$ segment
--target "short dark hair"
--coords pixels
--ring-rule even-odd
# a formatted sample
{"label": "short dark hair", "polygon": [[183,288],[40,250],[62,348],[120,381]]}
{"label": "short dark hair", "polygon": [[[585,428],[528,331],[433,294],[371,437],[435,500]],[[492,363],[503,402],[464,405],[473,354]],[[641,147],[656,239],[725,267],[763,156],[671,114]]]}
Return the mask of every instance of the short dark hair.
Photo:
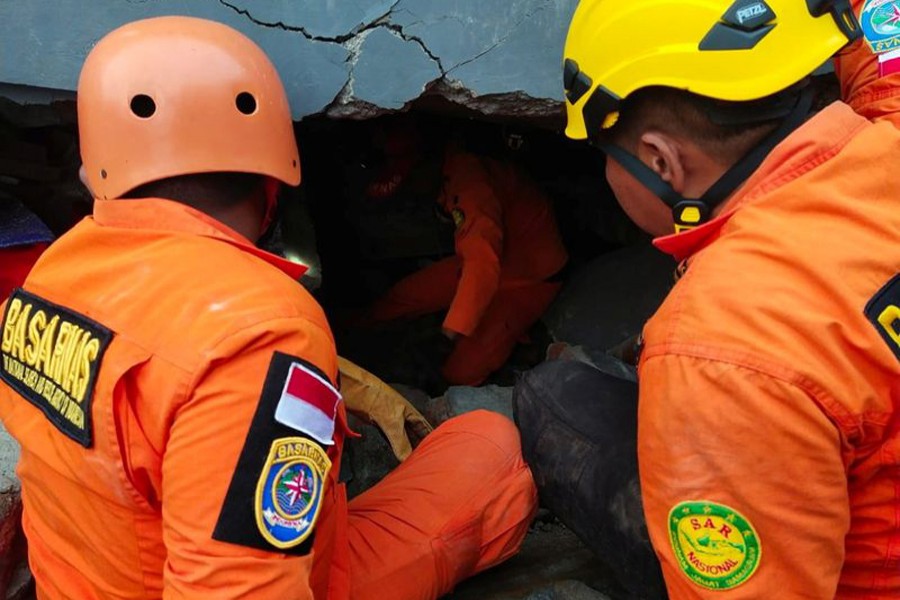
{"label": "short dark hair", "polygon": [[603,134],[604,139],[627,147],[635,145],[641,133],[650,128],[689,138],[724,163],[733,164],[748,152],[779,124],[785,115],[784,107],[795,103],[800,90],[791,90],[759,100],[744,102],[727,102],[668,87],[655,86],[642,89],[630,95],[622,104],[618,121],[609,131]]}
{"label": "short dark hair", "polygon": [[162,198],[176,201],[192,206],[213,204],[218,206],[227,207],[240,203],[262,192],[264,177],[257,174],[230,172],[215,172],[178,176],[155,181],[140,186],[123,195],[123,198]]}

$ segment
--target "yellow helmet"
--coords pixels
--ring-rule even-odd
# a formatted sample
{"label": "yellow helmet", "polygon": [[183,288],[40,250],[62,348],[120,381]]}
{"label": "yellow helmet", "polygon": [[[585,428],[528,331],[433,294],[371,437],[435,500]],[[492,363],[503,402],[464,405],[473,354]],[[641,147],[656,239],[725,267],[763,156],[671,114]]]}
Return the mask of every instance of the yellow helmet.
{"label": "yellow helmet", "polygon": [[620,101],[637,90],[651,86],[666,86],[725,101],[748,101],[770,96],[802,80],[849,42],[861,36],[861,29],[848,0],[581,0],[572,20],[565,45],[564,79],[568,120],[566,135],[573,139],[584,139],[616,123]]}

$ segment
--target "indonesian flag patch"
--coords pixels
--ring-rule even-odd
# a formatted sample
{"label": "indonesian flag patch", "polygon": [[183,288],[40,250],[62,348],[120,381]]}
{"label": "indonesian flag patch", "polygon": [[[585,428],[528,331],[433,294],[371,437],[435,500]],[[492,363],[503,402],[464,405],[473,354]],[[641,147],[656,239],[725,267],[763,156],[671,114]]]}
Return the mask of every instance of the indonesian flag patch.
{"label": "indonesian flag patch", "polygon": [[289,368],[281,395],[276,408],[275,417],[276,421],[311,437],[324,445],[332,445],[337,407],[342,398],[340,394],[329,381],[299,362],[293,362]]}

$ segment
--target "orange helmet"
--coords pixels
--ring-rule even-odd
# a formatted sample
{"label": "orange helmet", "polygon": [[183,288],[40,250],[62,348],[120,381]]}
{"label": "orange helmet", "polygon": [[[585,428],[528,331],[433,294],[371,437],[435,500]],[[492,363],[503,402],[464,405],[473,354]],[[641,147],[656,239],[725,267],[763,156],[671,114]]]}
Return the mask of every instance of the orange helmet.
{"label": "orange helmet", "polygon": [[289,105],[278,74],[262,50],[244,35],[225,25],[197,18],[174,16],[142,20],[122,26],[101,39],[87,57],[78,84],[78,117],[82,160],[90,188],[97,198],[117,198],[140,185],[173,176],[213,172],[239,172],[261,174],[294,186],[300,183],[300,165]]}

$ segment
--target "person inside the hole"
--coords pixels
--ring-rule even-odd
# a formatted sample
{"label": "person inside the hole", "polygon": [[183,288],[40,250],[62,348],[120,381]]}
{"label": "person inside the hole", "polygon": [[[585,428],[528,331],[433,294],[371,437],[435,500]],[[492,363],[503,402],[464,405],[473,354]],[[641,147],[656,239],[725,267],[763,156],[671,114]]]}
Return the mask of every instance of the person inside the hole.
{"label": "person inside the hole", "polygon": [[20,286],[37,260],[53,239],[53,234],[41,220],[21,203],[15,200],[0,200],[0,301],[5,300],[16,287]]}
{"label": "person inside the hole", "polygon": [[297,281],[305,268],[258,249],[254,244],[270,224],[280,184],[297,186],[302,174],[288,101],[275,68],[251,40],[223,24],[189,17],[162,17],[126,24],[100,40],[87,56],[78,84],[79,131],[85,179],[95,199],[93,214],[56,241],[2,308],[0,359],[0,419],[22,448],[18,470],[22,488],[24,528],[39,598],[242,598],[315,600],[436,599],[463,579],[516,553],[536,509],[536,491],[512,422],[498,415],[478,411],[447,422],[430,434],[403,463],[375,487],[348,503],[339,475],[344,440],[350,433],[338,384],[338,357],[323,311]]}
{"label": "person inside the hole", "polygon": [[551,202],[541,189],[515,164],[463,151],[454,142],[437,149],[428,147],[412,117],[389,124],[382,141],[385,162],[365,190],[370,202],[389,202],[404,186],[421,163],[432,160],[439,168],[424,171],[434,173],[437,207],[455,226],[455,255],[436,262],[400,280],[367,313],[368,321],[376,323],[446,311],[441,330],[453,346],[440,371],[448,384],[477,386],[506,362],[518,342],[526,338],[529,328],[542,316],[559,291],[568,256],[558,230]]}
{"label": "person inside the hole", "polygon": [[[898,558],[900,498],[900,208],[894,177],[900,146],[900,83],[898,2],[878,0],[764,1],[582,0],[575,13],[566,40],[564,70],[569,138],[589,140],[607,154],[606,175],[624,211],[656,238],[655,246],[682,261],[679,281],[644,329],[636,385],[582,365],[552,368],[541,380],[526,375],[515,401],[526,457],[534,470],[543,499],[622,575],[623,583],[644,596],[651,584],[674,600],[803,599],[815,600],[900,598]],[[836,53],[843,98],[813,114],[814,89],[809,76]],[[661,573],[647,544],[634,543],[648,533]],[[642,494],[644,520],[620,516],[640,513]]]}

